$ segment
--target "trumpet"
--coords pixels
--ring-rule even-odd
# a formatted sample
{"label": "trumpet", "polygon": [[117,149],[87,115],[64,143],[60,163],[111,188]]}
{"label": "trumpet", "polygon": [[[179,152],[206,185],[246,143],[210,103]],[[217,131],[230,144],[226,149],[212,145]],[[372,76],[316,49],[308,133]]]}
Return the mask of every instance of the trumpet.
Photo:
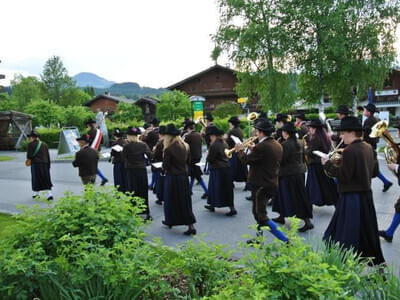
{"label": "trumpet", "polygon": [[208,127],[207,126],[203,118],[204,117],[199,117],[196,121],[195,119],[195,124],[199,124],[204,128]]}
{"label": "trumpet", "polygon": [[236,147],[234,147],[230,149],[225,149],[224,152],[226,156],[226,157],[231,158],[233,153],[246,148],[250,146],[250,144],[254,142],[254,141],[259,138],[256,136],[252,136],[254,137],[251,137],[242,142],[239,146],[239,147],[238,151]]}
{"label": "trumpet", "polygon": [[252,112],[248,114],[247,119],[248,121],[252,122],[259,118],[259,113],[253,112]]}

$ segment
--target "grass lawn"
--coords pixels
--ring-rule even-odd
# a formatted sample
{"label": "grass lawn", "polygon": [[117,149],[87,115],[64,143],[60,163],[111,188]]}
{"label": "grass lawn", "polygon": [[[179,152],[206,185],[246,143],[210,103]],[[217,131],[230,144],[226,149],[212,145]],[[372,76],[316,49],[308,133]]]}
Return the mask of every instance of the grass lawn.
{"label": "grass lawn", "polygon": [[0,156],[0,161],[7,161],[15,159],[14,158],[10,156]]}
{"label": "grass lawn", "polygon": [[11,215],[7,214],[0,213],[0,238],[2,238],[6,233],[6,228],[10,225],[15,223],[15,220]]}

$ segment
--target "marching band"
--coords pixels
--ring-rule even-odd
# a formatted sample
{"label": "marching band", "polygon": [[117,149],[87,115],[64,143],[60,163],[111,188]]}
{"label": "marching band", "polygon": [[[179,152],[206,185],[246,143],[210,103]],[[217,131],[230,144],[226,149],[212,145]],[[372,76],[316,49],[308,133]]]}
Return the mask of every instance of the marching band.
{"label": "marching band", "polygon": [[[335,212],[324,235],[325,242],[338,242],[346,248],[352,248],[364,257],[372,257],[374,265],[384,263],[379,236],[391,243],[395,231],[400,223],[400,199],[396,204],[392,223],[388,229],[379,231],[371,188],[371,179],[378,176],[384,181],[384,192],[392,185],[379,171],[376,149],[377,138],[369,136],[378,120],[372,117],[376,109],[371,103],[365,106],[366,120],[363,127],[357,118],[348,116],[350,112],[346,106],[340,106],[337,111],[340,122],[336,135],[326,131],[329,125],[319,119],[307,120],[304,114],[296,115],[296,122],[291,122],[291,116],[281,113],[276,115],[274,126],[266,116],[253,113],[250,117],[255,135],[245,140],[237,116],[229,118],[230,130],[226,133],[215,125],[211,113],[206,116],[207,124],[202,120],[196,122],[185,120],[182,132],[172,124],[161,126],[156,118],[143,134],[140,128],[132,127],[124,133],[119,129],[114,130],[110,161],[113,165],[114,185],[122,192],[127,192],[144,199],[144,214],[146,219],[151,219],[148,200],[148,189],[153,190],[157,198],[156,203],[164,206],[164,225],[168,227],[183,225],[188,226],[185,235],[196,235],[195,218],[192,207],[192,190],[195,180],[200,184],[204,192],[202,198],[208,200],[204,208],[213,213],[218,208],[230,208],[226,215],[232,217],[238,214],[234,204],[234,182],[246,182],[246,189],[251,190],[252,212],[257,225],[257,235],[261,235],[266,227],[280,241],[289,242],[284,233],[280,231],[276,223],[285,224],[285,218],[294,216],[305,222],[298,232],[305,232],[313,229],[313,206],[335,205]],[[95,183],[96,174],[101,175],[103,185],[107,180],[98,169],[98,148],[91,146],[98,142],[97,130],[90,119],[87,124],[89,132],[77,139],[81,149],[76,154],[73,165],[78,168],[83,185]],[[42,147],[42,153],[34,154],[37,144],[37,133],[31,132],[31,142],[28,146],[28,158],[32,159],[32,177],[33,191],[51,190],[51,185],[45,143]],[[209,174],[208,186],[203,180],[201,165],[203,139],[208,147],[206,163]],[[388,166],[400,180],[400,154]],[[267,204],[272,199],[272,211],[280,215],[270,220],[267,213]],[[152,179],[149,186],[146,166],[152,164]],[[202,132],[196,132],[196,123],[202,124]],[[258,239],[251,239],[248,243],[255,243]],[[397,127],[400,138],[400,123]]]}

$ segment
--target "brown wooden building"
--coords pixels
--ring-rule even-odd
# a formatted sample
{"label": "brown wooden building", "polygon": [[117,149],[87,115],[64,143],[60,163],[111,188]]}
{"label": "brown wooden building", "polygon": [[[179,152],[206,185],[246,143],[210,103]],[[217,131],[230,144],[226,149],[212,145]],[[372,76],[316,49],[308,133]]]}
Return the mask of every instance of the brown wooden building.
{"label": "brown wooden building", "polygon": [[97,96],[85,103],[85,106],[88,106],[93,112],[97,112],[99,108],[102,112],[114,113],[117,109],[117,107],[120,102],[124,102],[132,104],[132,105],[135,104],[135,101],[131,99],[127,99],[114,96],[112,96],[108,93],[100,95]]}
{"label": "brown wooden building", "polygon": [[217,64],[201,72],[187,78],[177,83],[171,85],[166,89],[173,90],[179,90],[184,92],[190,96],[196,95],[198,96],[202,96],[206,99],[205,104],[205,111],[212,111],[219,104],[228,101],[232,101],[236,102],[238,97],[234,89],[237,82],[237,78],[235,74],[235,71],[229,68]]}

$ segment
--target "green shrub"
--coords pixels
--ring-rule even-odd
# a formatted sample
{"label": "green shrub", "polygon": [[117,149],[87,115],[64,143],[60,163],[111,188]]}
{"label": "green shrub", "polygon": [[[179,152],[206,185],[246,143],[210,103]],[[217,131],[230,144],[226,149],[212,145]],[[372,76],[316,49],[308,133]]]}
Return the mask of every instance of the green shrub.
{"label": "green shrub", "polygon": [[[40,208],[36,206],[32,208],[24,208],[23,214],[17,217],[17,223],[13,234],[0,241],[0,294],[3,299],[23,299],[41,296],[42,291],[40,287],[48,286],[50,282],[62,282],[65,278],[70,284],[70,288],[83,287],[85,283],[101,275],[97,273],[106,270],[111,274],[116,264],[111,264],[128,245],[141,244],[145,235],[141,228],[143,221],[138,215],[144,205],[139,198],[133,199],[139,204],[132,206],[131,197],[118,192],[114,189],[95,189],[88,186],[82,195],[75,195],[68,193],[63,197],[58,199],[54,208]],[[103,277],[103,283],[107,283]]]}
{"label": "green shrub", "polygon": [[[16,218],[16,225],[11,225],[7,233],[0,241],[0,299],[30,299],[37,297],[43,300],[74,299],[267,299],[396,299],[400,291],[400,281],[389,271],[380,271],[367,265],[351,252],[342,249],[335,245],[312,247],[296,235],[299,220],[291,219],[291,230],[287,233],[290,239],[290,245],[275,240],[269,243],[259,236],[260,244],[249,250],[247,244],[241,246],[242,258],[236,262],[231,259],[231,253],[224,246],[213,244],[209,245],[199,240],[181,245],[177,251],[164,247],[159,239],[152,244],[147,241],[143,230],[144,220],[138,215],[143,207],[142,201],[118,192],[113,188],[95,188],[88,186],[82,195],[67,194],[56,202],[54,207],[42,208],[25,208],[23,214]],[[137,206],[132,206],[131,200],[137,201]]]}
{"label": "green shrub", "polygon": [[95,114],[87,107],[79,106],[70,106],[63,108],[64,112],[64,118],[62,124],[66,127],[76,127],[80,129],[82,131],[86,129],[85,121],[91,118],[95,118]]}
{"label": "green shrub", "polygon": [[37,130],[40,135],[40,140],[41,140],[46,143],[49,148],[58,148],[59,140],[61,129],[55,128],[41,128]]}
{"label": "green shrub", "polygon": [[65,119],[64,108],[56,104],[49,101],[43,100],[34,100],[27,105],[24,109],[24,112],[28,113],[33,115],[32,123],[33,127],[40,126],[48,127],[53,126],[58,126],[64,123]]}

